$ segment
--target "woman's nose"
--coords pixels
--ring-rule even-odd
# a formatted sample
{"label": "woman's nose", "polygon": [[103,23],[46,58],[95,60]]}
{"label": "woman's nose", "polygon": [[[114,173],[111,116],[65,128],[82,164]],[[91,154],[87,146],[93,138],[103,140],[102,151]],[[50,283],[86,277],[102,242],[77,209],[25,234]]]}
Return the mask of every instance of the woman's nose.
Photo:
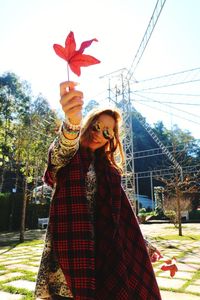
{"label": "woman's nose", "polygon": [[99,132],[96,132],[97,137],[99,138],[103,138],[103,135],[102,131],[97,131]]}

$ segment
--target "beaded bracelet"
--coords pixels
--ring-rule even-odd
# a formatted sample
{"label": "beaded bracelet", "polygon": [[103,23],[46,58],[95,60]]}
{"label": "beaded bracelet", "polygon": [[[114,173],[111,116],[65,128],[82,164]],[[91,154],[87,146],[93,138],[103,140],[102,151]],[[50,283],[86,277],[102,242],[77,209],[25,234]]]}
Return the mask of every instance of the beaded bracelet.
{"label": "beaded bracelet", "polygon": [[68,126],[69,125],[64,122],[63,123],[62,128],[64,134],[77,135],[79,134],[80,130],[81,129],[75,129],[77,130],[72,129]]}
{"label": "beaded bracelet", "polygon": [[80,131],[81,128],[81,124],[75,125],[71,123],[67,116],[66,115],[64,123],[66,127],[70,130],[75,131]]}

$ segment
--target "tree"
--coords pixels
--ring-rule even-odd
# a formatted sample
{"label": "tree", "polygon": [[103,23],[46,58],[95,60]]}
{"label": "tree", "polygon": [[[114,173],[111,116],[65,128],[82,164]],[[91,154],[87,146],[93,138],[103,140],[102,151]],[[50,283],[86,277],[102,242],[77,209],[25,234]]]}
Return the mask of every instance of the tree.
{"label": "tree", "polygon": [[[176,124],[172,129],[165,137],[168,142],[170,146],[171,152],[174,157],[181,167],[183,172],[180,172],[176,167],[174,171],[174,175],[167,179],[162,178],[161,180],[165,183],[166,202],[170,203],[171,200],[171,207],[173,207],[172,202],[173,204],[175,200],[176,206],[175,211],[178,224],[179,233],[180,237],[182,234],[181,213],[185,208],[190,206],[191,202],[191,190],[187,183],[189,177],[191,179],[188,181],[195,181],[196,173],[189,175],[184,173],[184,167],[190,167],[195,165],[200,162],[199,154],[196,150],[200,141],[196,141],[188,131],[182,131]],[[163,135],[160,136],[163,138]],[[157,128],[158,131],[158,125]]]}
{"label": "tree", "polygon": [[24,117],[29,106],[30,101],[30,97],[28,92],[29,90],[28,84],[25,82],[21,82],[19,78],[13,73],[4,73],[0,78],[0,123],[1,127],[0,150],[0,156],[1,162],[0,169],[1,173],[0,188],[0,192],[2,191],[4,182],[5,175],[7,170],[11,170],[15,168],[14,164],[13,155],[13,144],[14,146],[13,137],[13,124],[17,122]]}
{"label": "tree", "polygon": [[[198,176],[199,178],[199,173],[198,173],[194,176],[188,176],[188,175],[182,180],[177,176],[174,177],[166,180],[167,179],[162,179],[163,182],[165,182],[164,199],[164,207],[165,213],[166,215],[170,213],[169,211],[174,212],[174,221],[176,225],[178,222],[179,234],[181,237],[182,235],[181,216],[182,211],[189,210],[192,206],[192,201],[195,194],[198,193],[200,196],[200,186]],[[166,214],[166,210],[168,211]],[[172,217],[172,212],[171,215]]]}
{"label": "tree", "polygon": [[23,198],[23,203],[20,236],[20,241],[23,242],[24,238],[26,210],[27,202],[30,197],[30,193],[33,186],[39,181],[41,182],[47,159],[47,152],[49,145],[54,138],[56,126],[55,121],[57,118],[55,112],[51,110],[49,105],[45,98],[41,95],[34,97],[29,84],[25,81],[21,81],[14,73],[5,73],[0,78],[0,117],[1,127],[0,131],[1,135],[0,140],[0,151],[1,167],[0,165],[1,176],[0,187],[3,188],[4,184],[4,177],[7,171],[10,170],[15,174],[15,188],[18,189],[19,185],[19,177],[23,177],[23,184],[22,188],[24,197]]}
{"label": "tree", "polygon": [[15,136],[16,138],[15,142],[17,146],[15,150],[15,154],[16,158],[20,161],[20,171],[24,177],[24,194],[22,214],[20,236],[20,242],[23,242],[24,238],[26,209],[27,202],[31,195],[31,191],[29,187],[37,186],[38,182],[41,183],[44,170],[47,159],[47,152],[50,142],[54,139],[55,131],[55,117],[54,113],[50,108],[47,101],[40,94],[33,102],[30,107],[25,119],[23,123],[17,124],[15,128],[16,132]]}
{"label": "tree", "polygon": [[85,116],[92,110],[95,108],[96,108],[100,105],[99,104],[96,100],[90,100],[87,105],[86,105],[84,109],[83,114]]}
{"label": "tree", "polygon": [[188,165],[200,163],[200,155],[199,151],[200,141],[195,139],[191,134],[190,132],[186,130],[182,130],[176,125],[173,126],[171,130],[166,129],[161,121],[160,121],[155,124],[154,125],[153,129],[155,133],[159,138],[161,141],[169,150],[175,157],[178,162],[180,162],[183,167]]}
{"label": "tree", "polygon": [[[181,130],[177,125],[173,126],[170,130],[165,127],[162,121],[159,121],[151,127],[154,132],[159,139],[167,148],[171,152],[174,157],[181,165],[184,168],[190,166],[200,165],[200,141],[196,140],[190,133],[191,132]],[[133,113],[132,119],[133,125],[133,129],[134,137],[133,135],[134,158],[134,168],[136,173],[158,170],[173,168],[173,165],[166,155],[159,151],[152,151],[160,148],[157,144],[142,125],[135,115]],[[150,178],[141,178],[139,181],[139,189],[141,194],[147,195],[151,198]],[[154,177],[152,181],[158,185],[162,185],[160,179]]]}

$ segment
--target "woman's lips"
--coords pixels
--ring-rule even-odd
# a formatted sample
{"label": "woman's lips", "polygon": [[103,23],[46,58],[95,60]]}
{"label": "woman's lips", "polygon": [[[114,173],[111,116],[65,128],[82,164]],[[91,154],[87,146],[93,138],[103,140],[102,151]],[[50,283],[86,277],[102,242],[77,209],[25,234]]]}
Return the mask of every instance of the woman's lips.
{"label": "woman's lips", "polygon": [[94,136],[93,135],[92,140],[93,142],[97,143],[101,143],[101,141],[99,141],[98,137]]}
{"label": "woman's lips", "polygon": [[99,143],[101,142],[94,138],[91,140],[95,143]]}

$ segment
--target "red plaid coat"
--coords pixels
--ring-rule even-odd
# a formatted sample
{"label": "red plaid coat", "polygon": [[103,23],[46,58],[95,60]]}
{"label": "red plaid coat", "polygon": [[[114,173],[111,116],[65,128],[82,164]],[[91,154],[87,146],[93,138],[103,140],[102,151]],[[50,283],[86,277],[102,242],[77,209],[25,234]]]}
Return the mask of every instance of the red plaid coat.
{"label": "red plaid coat", "polygon": [[[50,229],[52,234],[54,250],[58,258],[59,263],[74,297],[77,300],[160,300],[161,298],[154,273],[140,229],[136,218],[128,200],[121,186],[121,180],[120,176],[114,168],[96,163],[96,168],[97,174],[102,174],[97,177],[98,189],[96,199],[95,242],[93,236],[93,228],[86,198],[85,182],[85,178],[91,160],[85,150],[79,150],[68,165],[59,170],[57,176],[56,187],[51,206],[50,215]],[[51,165],[49,165],[45,178],[49,181],[51,177]]]}

